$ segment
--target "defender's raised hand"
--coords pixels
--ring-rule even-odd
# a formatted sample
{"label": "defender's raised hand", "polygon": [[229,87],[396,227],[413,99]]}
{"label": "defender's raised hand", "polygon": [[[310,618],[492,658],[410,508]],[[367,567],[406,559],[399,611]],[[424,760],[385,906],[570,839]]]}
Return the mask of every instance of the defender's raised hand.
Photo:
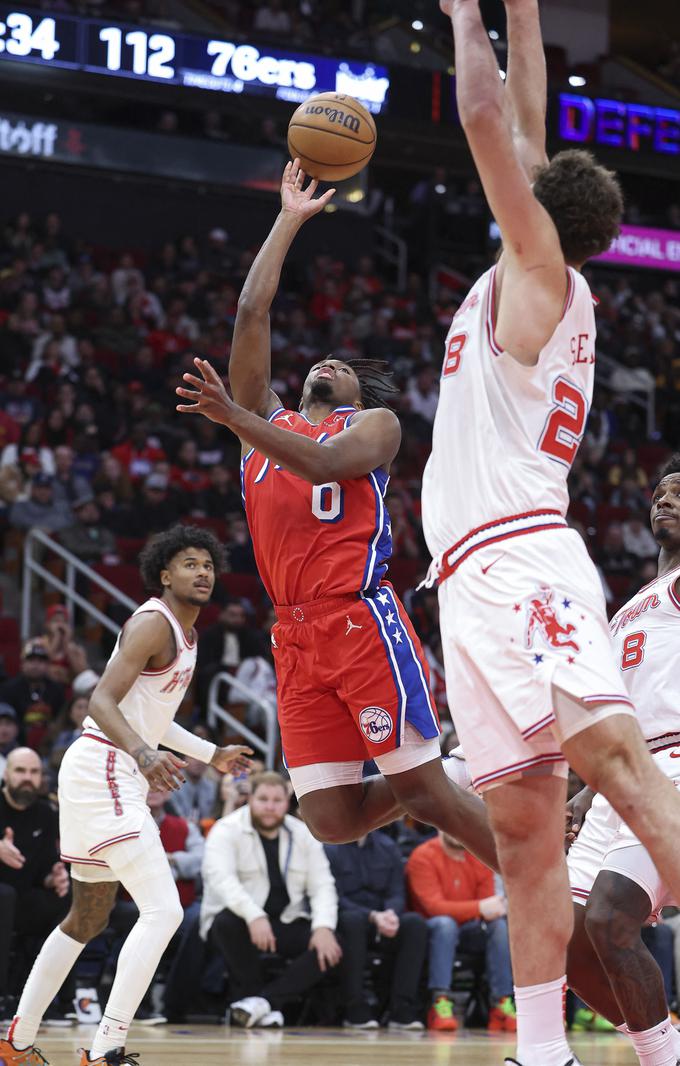
{"label": "defender's raised hand", "polygon": [[281,191],[282,211],[296,217],[301,223],[321,212],[330,201],[336,190],[332,188],[316,199],[312,199],[319,183],[316,179],[312,179],[305,190],[303,186],[306,177],[305,172],[300,168],[299,158],[287,164],[282,178]]}

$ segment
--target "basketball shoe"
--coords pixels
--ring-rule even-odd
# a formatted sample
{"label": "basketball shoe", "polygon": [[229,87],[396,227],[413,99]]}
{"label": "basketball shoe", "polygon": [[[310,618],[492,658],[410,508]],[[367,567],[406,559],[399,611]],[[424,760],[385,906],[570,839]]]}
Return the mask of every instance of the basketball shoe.
{"label": "basketball shoe", "polygon": [[510,996],[506,996],[490,1009],[487,1027],[489,1031],[494,1031],[517,1032],[517,1023],[515,1006]]}
{"label": "basketball shoe", "polygon": [[[582,1066],[581,1062],[573,1055],[563,1066]],[[512,1058],[507,1058],[504,1060],[505,1066],[523,1066],[519,1061]]]}
{"label": "basketball shoe", "polygon": [[431,1031],[448,1031],[450,1032],[458,1030],[458,1023],[453,1010],[453,1004],[450,996],[445,993],[440,993],[433,997],[432,1005],[429,1007],[427,1018],[427,1029]]}
{"label": "basketball shoe", "polygon": [[6,1066],[48,1066],[48,1061],[37,1047],[31,1046],[21,1050],[15,1048],[9,1040],[3,1039],[0,1042],[0,1062]]}
{"label": "basketball shoe", "polygon": [[91,1058],[88,1051],[84,1049],[80,1049],[81,1055],[80,1066],[140,1066],[139,1061],[139,1053],[134,1053],[126,1054],[125,1048],[119,1048],[106,1052],[103,1056],[99,1056],[95,1059]]}

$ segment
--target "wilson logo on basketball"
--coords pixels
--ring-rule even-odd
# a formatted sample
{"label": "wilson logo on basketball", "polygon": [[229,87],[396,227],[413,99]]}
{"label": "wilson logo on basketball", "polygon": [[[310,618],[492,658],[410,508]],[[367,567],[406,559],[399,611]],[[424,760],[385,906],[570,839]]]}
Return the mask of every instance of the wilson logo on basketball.
{"label": "wilson logo on basketball", "polygon": [[392,719],[388,712],[382,708],[378,707],[367,707],[360,712],[359,717],[359,724],[363,733],[370,742],[378,744],[383,742],[389,738],[393,730],[393,724]]}
{"label": "wilson logo on basketball", "polygon": [[360,118],[350,113],[346,113],[339,109],[320,106],[314,106],[306,107],[304,111],[304,115],[324,115],[330,123],[341,125],[355,133],[358,133],[360,129]]}

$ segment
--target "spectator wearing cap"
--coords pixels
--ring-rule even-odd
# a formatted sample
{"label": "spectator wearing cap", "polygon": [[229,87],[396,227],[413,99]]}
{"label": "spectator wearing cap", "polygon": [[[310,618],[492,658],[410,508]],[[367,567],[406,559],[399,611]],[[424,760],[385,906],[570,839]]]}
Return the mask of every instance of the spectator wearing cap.
{"label": "spectator wearing cap", "polygon": [[32,638],[25,645],[22,651],[20,673],[14,678],[0,685],[0,700],[11,705],[15,710],[29,746],[36,748],[44,736],[50,721],[55,717],[64,700],[64,687],[49,678],[49,655],[44,643],[38,638]]}
{"label": "spectator wearing cap", "polygon": [[43,445],[43,433],[44,427],[41,419],[30,421],[21,427],[19,439],[16,443],[7,444],[3,449],[0,458],[0,466],[15,465],[21,469],[25,476],[31,476],[41,472],[48,475],[53,475],[55,470],[55,461],[52,449]]}
{"label": "spectator wearing cap", "polygon": [[37,528],[49,534],[59,532],[69,526],[73,520],[71,508],[65,500],[55,500],[52,478],[44,473],[38,473],[31,479],[29,498],[16,500],[10,509],[9,518],[10,526],[21,531]]}
{"label": "spectator wearing cap", "polygon": [[[64,864],[60,861],[58,845],[58,822],[56,813],[40,795],[42,782],[42,765],[36,752],[26,748],[17,748],[8,756],[3,786],[0,792],[0,994],[2,1018],[11,1017],[16,1003],[7,1001],[10,993],[18,990],[38,952],[41,942],[66,915],[70,904],[69,896],[70,880]],[[21,943],[25,974],[17,973],[18,967],[9,968],[11,941],[14,934]],[[19,986],[10,989],[10,978]]]}
{"label": "spectator wearing cap", "polygon": [[87,654],[83,645],[76,641],[67,608],[64,604],[52,604],[47,609],[45,615],[45,630],[42,640],[48,652],[50,662],[48,675],[52,680],[67,686],[73,677],[83,672],[87,667]]}
{"label": "spectator wearing cap", "polygon": [[11,751],[18,747],[18,741],[19,725],[17,713],[11,705],[5,702],[0,702],[0,782],[4,777],[7,757]]}
{"label": "spectator wearing cap", "polygon": [[102,525],[99,507],[91,491],[87,491],[84,495],[74,501],[71,507],[76,521],[61,533],[60,540],[64,547],[84,563],[94,565],[108,561],[117,562],[117,547],[115,535]]}

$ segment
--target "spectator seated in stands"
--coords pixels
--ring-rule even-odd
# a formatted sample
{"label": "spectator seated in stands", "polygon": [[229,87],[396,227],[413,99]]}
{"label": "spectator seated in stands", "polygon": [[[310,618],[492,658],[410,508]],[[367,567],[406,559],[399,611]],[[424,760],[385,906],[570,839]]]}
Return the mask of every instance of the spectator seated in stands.
{"label": "spectator seated in stands", "polygon": [[89,490],[85,495],[74,501],[72,505],[75,522],[61,532],[60,539],[62,545],[84,563],[91,566],[101,563],[114,563],[118,561],[115,535],[101,524],[100,509],[93,495]]}
{"label": "spectator seated in stands", "polygon": [[619,576],[627,576],[632,574],[635,564],[635,559],[626,548],[624,543],[622,526],[620,522],[613,522],[607,527],[598,561],[607,574]]}
{"label": "spectator seated in stands", "polygon": [[647,513],[633,515],[623,523],[622,528],[623,542],[625,549],[629,552],[638,560],[657,559],[659,552],[659,546],[655,540],[649,526],[649,518]]}
{"label": "spectator seated in stands", "polygon": [[343,1023],[346,1027],[366,1029],[378,1027],[379,1022],[364,993],[364,978],[370,950],[382,957],[388,973],[389,987],[389,1029],[423,1030],[424,1026],[419,1017],[418,989],[427,951],[427,927],[421,914],[406,912],[406,892],[402,861],[398,846],[383,832],[375,831],[350,844],[326,845],[326,850],[336,882],[339,900],[338,934],[344,951],[341,969]]}
{"label": "spectator seated in stands", "polygon": [[209,685],[214,675],[222,670],[234,675],[244,660],[253,657],[263,655],[265,646],[261,632],[249,626],[245,608],[239,600],[230,598],[223,605],[217,622],[204,631],[198,644],[197,677],[200,704],[205,704]]}
{"label": "spectator seated in stands", "polygon": [[0,700],[9,703],[17,713],[24,738],[31,747],[37,748],[47,732],[49,724],[57,714],[64,701],[64,687],[49,678],[49,654],[42,640],[33,637],[24,646],[21,657],[21,671],[16,677],[0,685]]}
{"label": "spectator seated in stands", "polygon": [[218,789],[218,782],[214,775],[210,772],[207,764],[189,756],[184,756],[185,763],[183,784],[168,797],[173,813],[178,815],[196,825],[203,819],[210,818],[214,811]]}
{"label": "spectator seated in stands", "polygon": [[49,658],[48,677],[61,685],[69,685],[75,676],[87,669],[87,654],[84,646],[75,639],[73,628],[69,620],[68,610],[64,604],[53,604],[45,611],[45,631],[41,639],[47,651]]}
{"label": "spectator seated in stands", "polygon": [[[45,938],[66,915],[70,905],[68,872],[59,857],[57,814],[41,796],[42,766],[37,753],[27,748],[16,748],[8,755],[0,798],[0,1017],[4,1020],[13,1016],[18,993]],[[18,939],[21,956],[15,960],[10,972],[10,950],[13,933]],[[62,990],[65,1004],[73,993],[73,980],[69,977]],[[53,1013],[54,1021],[60,1018],[67,1023],[63,1005]]]}
{"label": "spectator seated in stands", "polygon": [[441,833],[415,848],[405,866],[410,901],[414,909],[426,917],[429,936],[428,981],[431,1003],[428,1015],[428,1028],[436,1030],[456,1030],[457,1023],[452,1010],[451,989],[453,969],[458,949],[468,953],[485,953],[487,978],[490,987],[491,1005],[488,1023],[489,1030],[516,1032],[516,1018],[512,998],[513,984],[504,898],[495,892],[493,872],[468,852],[453,838]]}
{"label": "spectator seated in stands", "polygon": [[[319,981],[324,971],[338,964],[342,953],[334,933],[337,917],[337,893],[322,845],[314,839],[302,821],[287,814],[290,796],[285,780],[278,774],[267,770],[253,777],[249,803],[218,821],[207,838],[203,871],[204,895],[201,908],[201,936],[216,946],[226,960],[230,984],[232,1024],[244,1026],[282,1026],[284,1004],[306,995]],[[269,977],[264,967],[274,954],[290,961],[284,971]]]}
{"label": "spectator seated in stands", "polygon": [[8,755],[19,746],[18,736],[19,732],[19,723],[16,710],[8,703],[0,702],[0,781],[3,780]]}
{"label": "spectator seated in stands", "polygon": [[76,500],[86,495],[89,491],[89,484],[84,478],[74,475],[73,470],[75,455],[72,447],[67,444],[59,444],[54,450],[55,470],[53,480],[53,492],[55,500],[62,500],[71,505]]}
{"label": "spectator seated in stands", "polygon": [[69,504],[63,500],[54,498],[52,479],[48,474],[39,473],[32,477],[30,484],[30,494],[27,499],[17,499],[10,509],[9,524],[16,529],[25,532],[32,528],[37,528],[48,534],[58,532],[72,524],[73,516]]}
{"label": "spectator seated in stands", "polygon": [[130,537],[145,538],[148,534],[161,531],[173,525],[179,518],[179,508],[174,496],[170,494],[168,476],[159,472],[152,472],[145,478],[141,491],[139,491],[126,515],[125,526],[125,534]]}

